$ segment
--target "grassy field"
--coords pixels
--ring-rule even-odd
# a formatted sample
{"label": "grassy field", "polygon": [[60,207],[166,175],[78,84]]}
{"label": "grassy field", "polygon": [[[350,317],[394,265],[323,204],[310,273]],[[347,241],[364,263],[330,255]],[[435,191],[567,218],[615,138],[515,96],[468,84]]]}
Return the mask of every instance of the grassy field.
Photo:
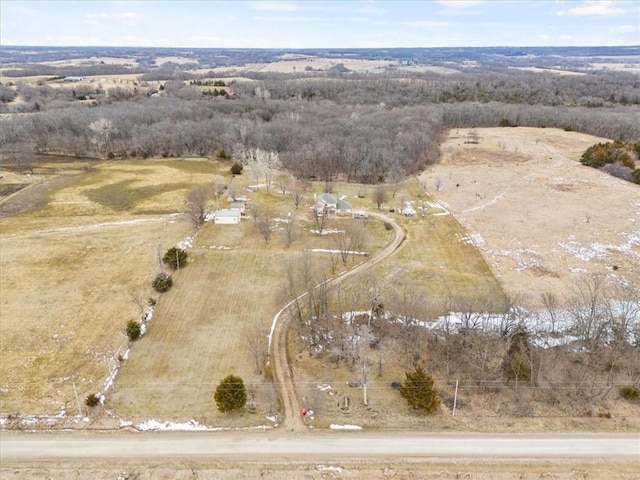
{"label": "grassy field", "polygon": [[221,165],[210,161],[208,172],[182,165],[177,161],[117,162],[85,169],[82,161],[77,165],[57,160],[39,164],[38,176],[44,171],[56,171],[60,176],[39,184],[43,189],[38,209],[2,219],[0,241],[1,336],[0,341],[0,410],[3,416],[15,412],[49,414],[65,410],[73,414],[77,410],[73,396],[74,382],[81,397],[100,390],[117,356],[127,346],[122,326],[129,320],[140,317],[141,306],[152,293],[149,284],[157,268],[157,250],[168,248],[191,233],[193,227],[173,214],[181,211],[186,188],[193,183],[212,181],[220,172]]}
{"label": "grassy field", "polygon": [[[237,227],[205,224],[195,236],[188,267],[175,274],[175,288],[161,296],[147,334],[133,346],[128,360],[122,363],[114,388],[107,396],[107,407],[124,418],[198,419],[204,423],[219,425],[252,425],[265,422],[264,415],[276,412],[276,399],[268,380],[256,370],[246,335],[264,339],[273,315],[286,300],[284,266],[290,258],[312,248],[334,249],[332,235],[318,236],[309,232],[316,227],[305,211],[313,193],[307,193],[306,204],[296,211],[291,200],[276,189],[248,191],[249,176],[230,179],[227,162],[167,159],[107,162],[76,167],[62,161],[37,164],[44,172],[63,174],[64,182],[49,184],[37,209],[2,219],[1,251],[2,331],[0,360],[2,416],[16,412],[51,414],[64,410],[75,415],[74,383],[81,398],[98,391],[128,344],[122,329],[128,320],[139,318],[146,300],[155,294],[148,284],[158,270],[157,254],[194,233],[191,226],[180,216],[186,191],[194,184],[224,182],[248,196],[273,218],[292,215],[296,223],[296,241],[286,249],[281,222],[267,245],[250,218]],[[500,298],[500,290],[476,250],[457,240],[465,232],[448,217],[402,219],[409,238],[394,261],[379,266],[379,275],[389,278],[391,284],[417,283],[436,299],[452,291],[475,298],[485,294]],[[255,394],[257,415],[222,416],[216,411],[212,394],[220,379],[231,372],[243,376]],[[356,209],[374,209],[370,186],[337,184],[336,193],[346,196]],[[371,253],[384,246],[391,236],[379,221],[363,221],[369,234],[363,249]],[[313,263],[330,265],[330,253],[310,253]],[[417,183],[406,184],[406,193],[418,201]],[[334,219],[325,228],[343,228],[348,219]],[[362,258],[349,256],[349,266]],[[334,259],[336,272],[345,267]],[[390,199],[384,207],[393,207],[395,200]]]}

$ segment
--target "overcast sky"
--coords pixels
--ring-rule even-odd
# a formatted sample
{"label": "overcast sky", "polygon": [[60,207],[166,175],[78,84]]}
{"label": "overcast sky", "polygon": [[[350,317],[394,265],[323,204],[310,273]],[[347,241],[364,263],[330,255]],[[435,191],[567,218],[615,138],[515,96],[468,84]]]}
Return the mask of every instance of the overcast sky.
{"label": "overcast sky", "polygon": [[239,1],[114,1],[0,0],[0,44],[5,45],[78,46],[141,46],[227,48],[334,48],[497,46],[612,46],[640,44],[640,1],[553,1],[462,0],[444,1],[348,1],[344,0],[322,1]]}

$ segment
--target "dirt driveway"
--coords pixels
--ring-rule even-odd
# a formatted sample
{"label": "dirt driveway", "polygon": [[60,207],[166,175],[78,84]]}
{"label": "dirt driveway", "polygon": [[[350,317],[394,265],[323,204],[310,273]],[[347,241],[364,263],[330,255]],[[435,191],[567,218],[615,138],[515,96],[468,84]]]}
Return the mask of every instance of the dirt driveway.
{"label": "dirt driveway", "polygon": [[601,272],[613,279],[639,282],[640,278],[640,186],[613,177],[578,163],[583,152],[591,145],[609,140],[582,134],[555,129],[517,128],[453,129],[442,146],[442,161],[419,176],[427,189],[469,232],[464,241],[471,242],[480,249],[506,292],[531,306],[539,305],[542,293],[553,292],[560,298],[570,297],[576,278],[585,273]]}

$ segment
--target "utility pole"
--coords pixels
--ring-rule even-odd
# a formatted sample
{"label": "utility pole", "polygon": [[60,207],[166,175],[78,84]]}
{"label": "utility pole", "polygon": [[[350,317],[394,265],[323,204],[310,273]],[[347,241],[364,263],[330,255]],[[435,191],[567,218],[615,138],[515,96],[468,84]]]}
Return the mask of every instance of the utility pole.
{"label": "utility pole", "polygon": [[454,401],[453,405],[452,416],[455,416],[456,407],[457,403],[458,385],[458,380],[456,380],[456,383],[454,397]]}
{"label": "utility pole", "polygon": [[83,414],[83,413],[79,399],[76,387],[75,382],[72,383],[73,386],[74,394],[77,405],[78,413],[81,417]]}

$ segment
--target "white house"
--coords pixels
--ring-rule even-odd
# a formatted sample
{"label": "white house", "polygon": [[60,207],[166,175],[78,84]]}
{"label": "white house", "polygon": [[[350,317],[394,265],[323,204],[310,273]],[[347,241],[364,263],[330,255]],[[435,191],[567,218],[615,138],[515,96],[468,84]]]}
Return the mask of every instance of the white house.
{"label": "white house", "polygon": [[214,224],[234,224],[236,225],[240,223],[241,215],[240,210],[236,209],[222,209],[214,212],[213,216]]}

